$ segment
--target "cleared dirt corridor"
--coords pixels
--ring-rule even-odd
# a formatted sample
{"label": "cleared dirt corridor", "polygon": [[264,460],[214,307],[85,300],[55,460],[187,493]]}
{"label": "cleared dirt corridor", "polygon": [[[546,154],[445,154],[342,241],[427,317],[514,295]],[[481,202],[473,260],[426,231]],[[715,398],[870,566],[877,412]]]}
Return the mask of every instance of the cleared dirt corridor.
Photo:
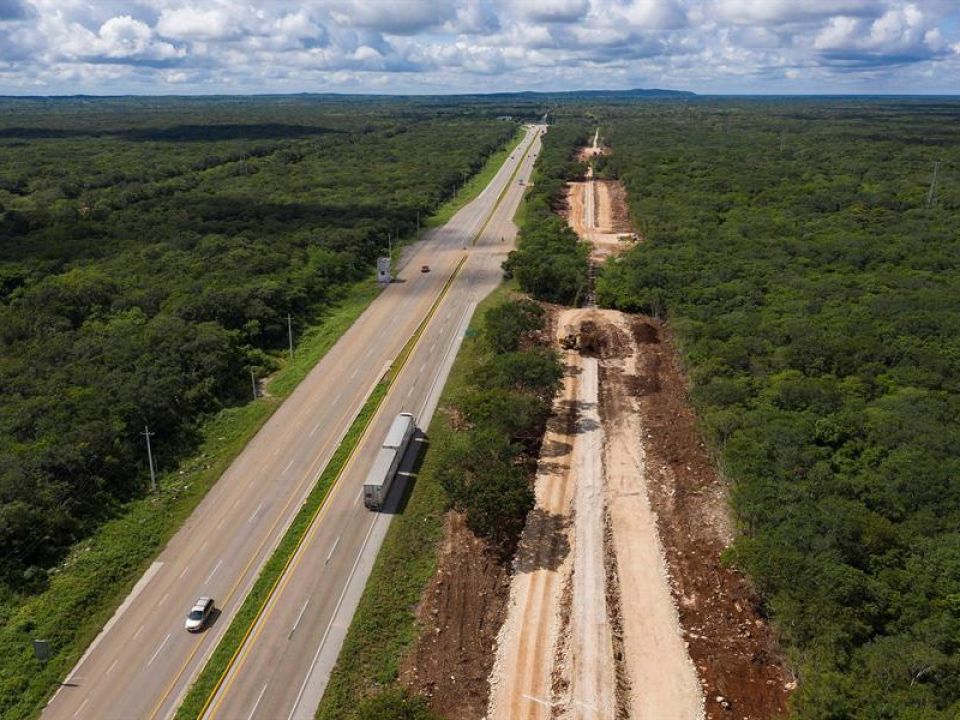
{"label": "cleared dirt corridor", "polygon": [[[558,718],[579,720],[629,717],[646,720],[694,720],[703,717],[703,704],[698,679],[683,642],[643,478],[643,457],[636,425],[628,421],[628,396],[627,380],[621,372],[609,373],[607,365],[621,369],[633,339],[628,330],[616,333],[618,351],[599,358],[568,350],[564,355],[567,372],[562,395],[555,404],[555,416],[544,442],[536,483],[537,504],[521,540],[505,623],[501,630],[491,684],[490,719]],[[619,313],[586,309],[561,311],[558,320],[559,337],[578,331],[585,322],[628,327]],[[602,389],[606,378],[623,386]]]}

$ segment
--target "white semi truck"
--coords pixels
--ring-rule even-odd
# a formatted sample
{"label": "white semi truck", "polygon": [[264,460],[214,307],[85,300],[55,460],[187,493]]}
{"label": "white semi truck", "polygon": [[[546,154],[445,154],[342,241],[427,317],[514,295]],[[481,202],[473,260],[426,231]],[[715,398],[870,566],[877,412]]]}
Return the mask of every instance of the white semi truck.
{"label": "white semi truck", "polygon": [[365,507],[374,510],[382,509],[401,462],[416,429],[414,418],[411,413],[400,413],[394,420],[368,474],[363,486]]}

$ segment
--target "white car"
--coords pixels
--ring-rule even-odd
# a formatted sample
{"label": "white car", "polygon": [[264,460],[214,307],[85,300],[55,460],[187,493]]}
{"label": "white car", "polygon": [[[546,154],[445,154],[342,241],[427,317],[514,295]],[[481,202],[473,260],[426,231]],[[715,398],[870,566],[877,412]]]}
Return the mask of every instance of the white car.
{"label": "white car", "polygon": [[203,629],[210,617],[214,609],[214,601],[211,597],[201,596],[196,602],[188,614],[185,624],[186,630],[190,632],[198,632]]}

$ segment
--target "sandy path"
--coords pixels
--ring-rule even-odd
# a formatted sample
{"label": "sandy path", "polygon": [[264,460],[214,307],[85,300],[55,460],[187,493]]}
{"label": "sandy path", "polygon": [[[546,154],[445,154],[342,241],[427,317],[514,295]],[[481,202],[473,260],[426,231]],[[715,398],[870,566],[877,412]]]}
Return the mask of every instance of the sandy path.
{"label": "sandy path", "polygon": [[620,603],[626,669],[631,682],[629,702],[630,716],[636,720],[691,720],[704,717],[703,700],[699,681],[682,636],[678,614],[672,597],[665,559],[657,530],[656,518],[649,504],[644,455],[640,440],[642,430],[635,400],[626,385],[626,378],[637,376],[638,351],[626,315],[612,311],[596,311],[592,319],[604,320],[620,329],[620,337],[629,339],[627,357],[605,359],[604,428],[606,440],[604,451],[609,511],[621,593]]}
{"label": "sandy path", "polygon": [[604,476],[602,464],[603,431],[600,424],[599,407],[598,362],[596,358],[583,358],[578,404],[577,439],[572,454],[576,480],[574,508],[573,572],[566,673],[569,691],[561,717],[573,720],[603,719],[615,717],[615,675],[612,640],[606,602],[606,584],[604,558]]}
{"label": "sandy path", "polygon": [[569,522],[573,488],[570,472],[571,452],[574,440],[570,423],[579,388],[579,355],[567,352],[566,359],[573,367],[564,380],[564,386],[554,405],[554,416],[545,435],[535,484],[536,506],[529,517],[519,544],[506,619],[498,636],[497,655],[491,675],[490,703],[487,718],[499,720],[548,720],[552,713],[552,683],[553,663],[559,630],[561,591],[569,569],[569,536],[565,525]]}

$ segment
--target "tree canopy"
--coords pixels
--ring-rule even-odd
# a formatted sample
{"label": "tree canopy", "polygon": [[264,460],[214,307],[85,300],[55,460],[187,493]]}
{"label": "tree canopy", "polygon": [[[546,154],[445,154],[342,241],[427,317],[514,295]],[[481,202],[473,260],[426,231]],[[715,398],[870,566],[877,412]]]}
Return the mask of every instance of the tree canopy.
{"label": "tree canopy", "polygon": [[[751,575],[779,629],[800,679],[793,712],[802,718],[947,720],[960,714],[960,540],[960,144],[960,104],[954,101],[853,101],[752,101],[609,108],[600,125],[614,152],[600,163],[603,172],[623,178],[644,242],[625,257],[606,266],[598,282],[598,298],[603,304],[667,317],[678,334],[703,426],[734,486],[733,500],[742,530],[730,558]],[[943,163],[932,193],[933,163]]]}

